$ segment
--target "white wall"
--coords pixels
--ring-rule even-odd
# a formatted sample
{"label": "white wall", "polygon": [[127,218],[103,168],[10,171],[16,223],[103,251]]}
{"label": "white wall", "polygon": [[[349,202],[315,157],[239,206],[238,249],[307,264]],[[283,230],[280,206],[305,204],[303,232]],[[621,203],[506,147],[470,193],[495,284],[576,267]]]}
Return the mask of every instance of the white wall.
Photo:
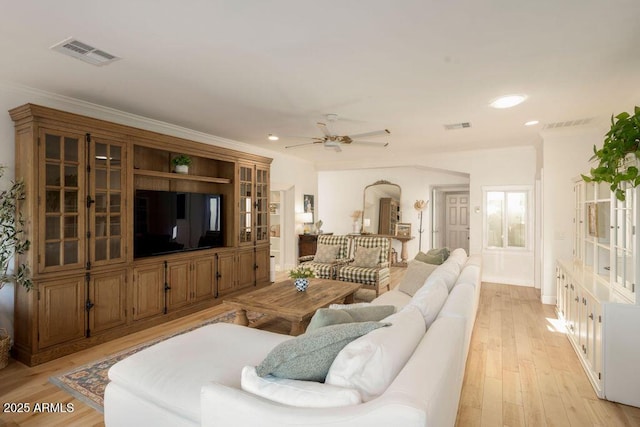
{"label": "white wall", "polygon": [[[338,172],[320,171],[318,181],[320,204],[322,208],[320,215],[330,221],[331,229],[324,227],[326,231],[343,232],[351,232],[349,213],[355,209],[361,209],[362,201],[362,187],[379,179],[385,179],[400,184],[403,188],[403,212],[413,211],[409,220],[403,216],[403,221],[416,224],[417,215],[412,206],[416,199],[430,199],[428,187],[434,185],[460,183],[454,178],[460,178],[460,174],[468,174],[471,212],[470,219],[470,253],[483,253],[483,280],[495,282],[529,286],[534,286],[534,250],[523,252],[495,251],[487,252],[483,251],[483,216],[482,187],[487,186],[506,186],[523,185],[534,186],[537,172],[537,149],[533,145],[500,149],[442,153],[430,153],[414,156],[415,167],[392,167],[394,160],[390,159],[386,169],[374,169],[376,165],[368,165],[372,169],[361,169],[362,165],[343,163],[334,165],[343,169],[342,180],[328,178],[336,176]],[[426,168],[442,173],[442,182],[431,176],[420,177],[417,172]],[[347,192],[348,196],[338,196],[342,204],[333,203],[325,198],[335,197],[336,189],[342,192]],[[417,239],[409,243],[409,258],[416,254]],[[390,170],[407,170],[407,176],[390,174]],[[405,195],[405,186],[399,179],[416,189]],[[346,188],[345,182],[354,187],[360,186],[360,190]],[[532,203],[532,218],[535,211]],[[430,222],[423,227],[429,229]],[[423,250],[425,247],[425,240],[423,235]],[[414,182],[421,183],[414,187]]]}
{"label": "white wall", "polygon": [[573,189],[574,181],[579,178],[581,173],[588,173],[591,166],[589,160],[593,153],[592,147],[596,145],[601,146],[603,141],[604,129],[588,128],[576,131],[562,130],[543,133],[543,189],[542,193],[543,201],[543,249],[541,299],[543,303],[554,304],[556,300],[555,277],[555,264],[557,259],[572,259],[573,239],[574,196]]}
{"label": "white wall", "polygon": [[[7,166],[5,178],[14,178],[14,125],[7,111],[15,107],[28,103],[32,103],[149,130],[223,147],[274,158],[271,168],[271,180],[279,187],[294,188],[295,209],[302,211],[302,194],[314,194],[317,187],[317,175],[313,164],[294,157],[274,152],[247,144],[222,138],[163,122],[153,120],[70,98],[0,81],[0,164]],[[0,290],[0,326],[8,329],[13,337],[13,298],[14,290],[11,284]],[[297,248],[297,236],[295,232],[296,225],[291,221],[291,230],[288,244],[290,248]],[[295,265],[297,254],[297,249],[287,252],[285,261],[286,265]]]}
{"label": "white wall", "polygon": [[[401,223],[412,223],[412,234],[415,238],[407,243],[409,258],[413,258],[418,253],[418,237],[419,217],[417,211],[412,207],[416,200],[431,200],[430,187],[434,185],[459,184],[468,184],[469,178],[461,174],[430,170],[426,168],[408,167],[401,168],[384,168],[334,171],[319,171],[318,176],[318,217],[324,221],[323,228],[325,232],[332,232],[336,234],[345,234],[353,232],[351,215],[354,210],[363,210],[363,193],[365,187],[379,180],[385,180],[401,186]],[[422,250],[425,251],[430,248],[429,232],[431,219],[429,215],[429,210],[424,210],[423,222]],[[392,245],[400,255],[401,246],[400,242],[394,240]]]}

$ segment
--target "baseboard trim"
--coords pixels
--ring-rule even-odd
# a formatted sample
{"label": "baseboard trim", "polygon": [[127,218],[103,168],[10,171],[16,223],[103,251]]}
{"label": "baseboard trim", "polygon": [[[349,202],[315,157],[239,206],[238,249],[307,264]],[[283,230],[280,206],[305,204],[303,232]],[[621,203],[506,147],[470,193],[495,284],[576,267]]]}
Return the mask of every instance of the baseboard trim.
{"label": "baseboard trim", "polygon": [[557,297],[555,296],[542,295],[541,297],[541,301],[543,304],[552,305],[556,305],[557,303]]}

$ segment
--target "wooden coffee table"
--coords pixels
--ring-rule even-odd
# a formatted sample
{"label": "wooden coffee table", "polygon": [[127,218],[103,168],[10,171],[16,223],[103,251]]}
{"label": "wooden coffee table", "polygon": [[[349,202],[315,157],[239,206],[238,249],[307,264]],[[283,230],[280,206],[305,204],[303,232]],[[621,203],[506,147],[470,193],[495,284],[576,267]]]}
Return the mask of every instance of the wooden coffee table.
{"label": "wooden coffee table", "polygon": [[303,333],[316,310],[334,303],[354,303],[354,294],[361,286],[360,284],[340,281],[314,278],[310,280],[307,290],[302,292],[297,291],[292,280],[275,283],[269,286],[241,295],[224,300],[224,303],[228,304],[236,309],[235,323],[246,327],[249,323],[246,312],[251,311],[267,314],[286,319],[291,322],[290,335],[296,336]]}

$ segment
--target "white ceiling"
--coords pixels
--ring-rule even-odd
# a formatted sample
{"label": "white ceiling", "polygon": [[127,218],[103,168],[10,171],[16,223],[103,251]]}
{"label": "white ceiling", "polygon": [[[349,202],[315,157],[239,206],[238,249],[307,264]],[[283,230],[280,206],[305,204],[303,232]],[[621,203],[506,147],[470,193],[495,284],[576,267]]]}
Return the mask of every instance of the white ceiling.
{"label": "white ceiling", "polygon": [[[269,0],[136,0],[97,2],[84,0],[32,1],[0,1],[0,79],[56,93],[277,151],[307,140],[293,136],[321,136],[315,124],[331,112],[340,115],[340,120],[329,125],[338,134],[352,134],[387,128],[391,131],[388,148],[346,146],[340,154],[317,146],[286,150],[289,154],[321,162],[374,158],[410,158],[418,150],[445,151],[536,144],[545,124],[583,119],[602,124],[614,113],[630,109],[640,100],[640,0],[395,0],[339,1]],[[122,58],[106,67],[93,66],[50,50],[51,46],[71,36]],[[487,106],[494,97],[512,93],[527,93],[529,100],[511,110],[496,110]],[[471,122],[470,129],[444,131],[444,124]],[[265,138],[270,132],[283,137],[272,143]],[[541,120],[538,126],[524,127],[524,121]]]}

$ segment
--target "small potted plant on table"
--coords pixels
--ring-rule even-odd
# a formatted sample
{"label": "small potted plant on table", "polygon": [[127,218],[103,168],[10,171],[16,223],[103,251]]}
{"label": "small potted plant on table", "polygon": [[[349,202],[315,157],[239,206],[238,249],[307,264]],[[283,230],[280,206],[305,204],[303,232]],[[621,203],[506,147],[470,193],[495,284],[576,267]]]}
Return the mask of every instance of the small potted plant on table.
{"label": "small potted plant on table", "polygon": [[172,163],[174,166],[175,173],[188,174],[188,170],[190,165],[192,161],[190,157],[184,154],[180,154],[172,159]]}
{"label": "small potted plant on table", "polygon": [[302,292],[306,290],[308,286],[309,282],[309,278],[315,277],[314,272],[311,268],[305,267],[300,265],[299,267],[290,271],[289,275],[294,281],[295,286],[298,291]]}

